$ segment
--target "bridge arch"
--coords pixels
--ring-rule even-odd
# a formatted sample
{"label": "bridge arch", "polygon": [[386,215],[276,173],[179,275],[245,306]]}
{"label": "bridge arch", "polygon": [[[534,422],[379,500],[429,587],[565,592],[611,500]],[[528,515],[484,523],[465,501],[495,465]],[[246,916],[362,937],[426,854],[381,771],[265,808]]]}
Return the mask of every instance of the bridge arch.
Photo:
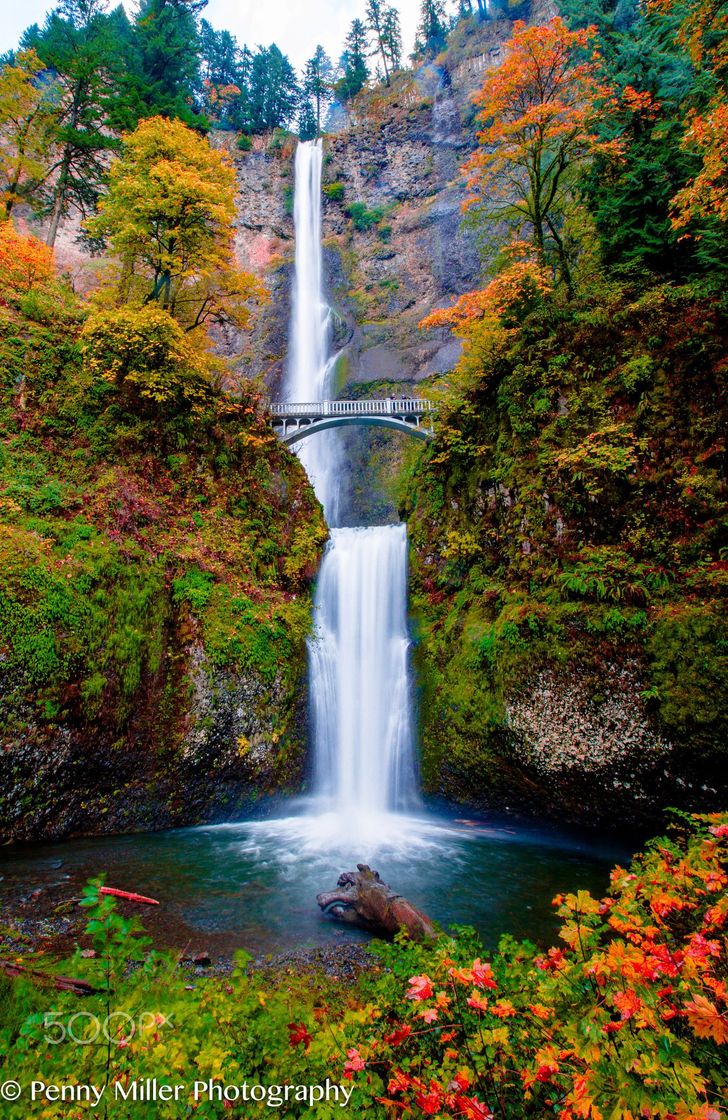
{"label": "bridge arch", "polygon": [[269,406],[272,423],[281,441],[291,446],[317,432],[333,428],[353,425],[383,427],[399,431],[424,441],[431,439],[433,435],[432,424],[434,406],[428,400],[387,398],[350,401],[325,401],[306,404],[290,403],[276,403]]}
{"label": "bridge arch", "polygon": [[281,440],[289,446],[296,444],[311,435],[324,430],[339,427],[355,425],[360,426],[383,427],[403,432],[408,435],[428,442],[432,437],[431,430],[397,418],[380,416],[340,416],[315,420],[309,423],[304,423],[281,436]]}

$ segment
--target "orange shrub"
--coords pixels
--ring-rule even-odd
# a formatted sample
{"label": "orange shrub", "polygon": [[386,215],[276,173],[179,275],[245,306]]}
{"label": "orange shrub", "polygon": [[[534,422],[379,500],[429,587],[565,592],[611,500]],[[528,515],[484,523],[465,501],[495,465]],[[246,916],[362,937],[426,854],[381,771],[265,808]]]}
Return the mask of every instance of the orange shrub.
{"label": "orange shrub", "polygon": [[56,276],[56,271],[53,251],[42,242],[33,236],[20,233],[9,220],[0,225],[0,290],[11,295],[23,295],[35,288],[52,282]]}

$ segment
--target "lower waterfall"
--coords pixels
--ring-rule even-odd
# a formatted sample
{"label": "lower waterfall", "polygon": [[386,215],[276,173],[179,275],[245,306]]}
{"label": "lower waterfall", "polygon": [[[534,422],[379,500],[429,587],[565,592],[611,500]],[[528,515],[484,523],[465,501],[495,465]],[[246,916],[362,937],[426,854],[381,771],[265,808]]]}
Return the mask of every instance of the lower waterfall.
{"label": "lower waterfall", "polygon": [[319,576],[316,596],[314,637],[310,641],[310,693],[314,739],[314,791],[340,813],[376,814],[411,807],[415,797],[412,714],[408,668],[407,593],[407,541],[405,525],[389,525],[366,528],[333,529]]}

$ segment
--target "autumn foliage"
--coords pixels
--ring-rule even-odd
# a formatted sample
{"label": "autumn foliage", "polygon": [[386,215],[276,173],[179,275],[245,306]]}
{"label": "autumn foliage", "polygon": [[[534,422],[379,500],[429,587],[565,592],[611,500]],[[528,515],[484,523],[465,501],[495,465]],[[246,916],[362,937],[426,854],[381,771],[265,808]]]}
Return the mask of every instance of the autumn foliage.
{"label": "autumn foliage", "polygon": [[599,138],[596,126],[597,114],[611,94],[600,78],[594,28],[570,31],[560,17],[545,26],[528,27],[517,21],[504,61],[490,76],[474,99],[479,112],[478,149],[465,166],[471,207],[475,205],[490,218],[507,221],[519,236],[531,236],[539,261],[555,260],[568,283],[568,262],[563,240],[563,221],[571,203],[575,171],[597,153],[618,152],[618,146]]}
{"label": "autumn foliage", "polygon": [[155,303],[187,329],[192,330],[216,321],[243,327],[249,324],[249,304],[264,299],[264,289],[254,276],[239,269],[234,255],[235,171],[226,154],[211,147],[208,141],[180,122],[157,117],[142,121],[136,130],[125,137],[122,157],[111,166],[108,193],[100,204],[99,213],[86,224],[92,236],[106,239],[118,262],[105,292],[115,303],[141,306]]}
{"label": "autumn foliage", "polygon": [[701,169],[693,180],[677,193],[673,201],[674,209],[673,224],[676,229],[683,229],[695,219],[711,218],[723,222],[728,221],[728,101],[717,101],[706,114],[696,114],[692,116],[684,141],[685,147],[694,150],[701,158]]}
{"label": "autumn foliage", "polygon": [[234,255],[235,173],[229,158],[181,122],[155,118],[147,119],[125,138],[123,156],[111,167],[109,189],[88,229],[94,236],[105,238],[116,256],[107,280],[95,297],[96,308],[86,324],[82,343],[87,366],[94,377],[115,386],[125,403],[135,410],[200,410],[219,364],[210,352],[207,328],[215,323],[244,328],[250,323],[250,306],[265,299],[265,289],[255,277],[239,268]]}
{"label": "autumn foliage", "polygon": [[210,381],[207,354],[191,345],[184,331],[174,318],[156,305],[141,308],[125,307],[110,309],[89,319],[82,332],[81,345],[86,367],[94,378],[105,382],[119,392],[124,403],[134,411],[162,410],[191,408],[197,411],[210,397]]}
{"label": "autumn foliage", "polygon": [[55,278],[55,264],[53,251],[35,237],[18,232],[11,221],[8,220],[0,224],[0,290],[6,293],[21,295],[29,292],[33,289],[50,284]]}
{"label": "autumn foliage", "polygon": [[600,900],[583,891],[559,896],[553,902],[562,921],[558,944],[544,953],[506,938],[490,962],[477,958],[464,965],[453,942],[443,940],[435,951],[406,947],[415,974],[405,981],[405,962],[398,962],[391,1003],[373,1011],[374,1025],[348,1053],[342,1075],[383,1085],[380,1101],[388,1117],[464,1117],[479,1120],[554,1117],[571,1120],[720,1120],[719,1104],[724,1101],[728,1036],[728,969],[726,927],[728,916],[728,817],[698,817],[674,839],[658,841],[628,870],[618,867],[611,873],[611,895]]}
{"label": "autumn foliage", "polygon": [[704,86],[714,91],[707,107],[690,111],[683,146],[700,158],[701,166],[696,176],[676,194],[673,200],[673,227],[682,231],[693,223],[707,220],[728,221],[728,101],[726,97],[726,81],[728,77],[728,5],[722,0],[691,0],[678,4],[673,0],[651,0],[650,8],[659,11],[674,12],[680,16],[679,41],[690,57],[697,73],[702,72]]}
{"label": "autumn foliage", "polygon": [[529,253],[514,260],[483,289],[465,293],[451,307],[438,309],[426,316],[419,324],[421,328],[452,327],[455,333],[466,338],[473,322],[487,318],[500,320],[512,313],[522,312],[535,300],[550,293],[553,286],[547,270]]}

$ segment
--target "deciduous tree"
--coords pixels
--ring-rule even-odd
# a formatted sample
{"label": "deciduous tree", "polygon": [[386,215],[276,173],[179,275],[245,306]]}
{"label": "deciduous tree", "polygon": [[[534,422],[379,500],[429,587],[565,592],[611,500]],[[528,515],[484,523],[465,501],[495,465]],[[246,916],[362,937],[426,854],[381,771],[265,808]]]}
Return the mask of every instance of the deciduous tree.
{"label": "deciduous tree", "polygon": [[50,284],[55,278],[55,264],[52,250],[37,238],[19,233],[11,220],[0,224],[0,284],[4,292],[22,295],[38,287]]}
{"label": "deciduous tree", "polygon": [[40,204],[40,189],[47,178],[51,165],[51,148],[58,112],[56,90],[39,57],[32,49],[19,52],[13,63],[5,66],[0,73],[0,186],[4,218],[8,219],[17,202],[26,201],[38,208]]}
{"label": "deciduous tree", "polygon": [[676,229],[683,229],[697,222],[696,232],[699,237],[701,223],[719,223],[725,232],[725,224],[728,220],[728,95],[725,88],[728,78],[728,3],[724,0],[691,0],[679,5],[673,0],[652,0],[652,7],[673,11],[680,16],[679,41],[689,53],[694,66],[707,80],[711,92],[707,104],[692,110],[683,146],[698,155],[701,165],[697,174],[673,199],[673,224]]}
{"label": "deciduous tree", "polygon": [[262,289],[254,277],[237,269],[233,253],[234,169],[225,154],[211,148],[208,142],[182,123],[156,117],[142,122],[135,132],[125,137],[123,155],[111,168],[108,194],[101,202],[98,215],[86,223],[93,236],[106,238],[118,262],[108,293],[114,303],[144,306],[156,303],[189,331],[215,321],[245,326],[249,318],[248,301],[262,298]]}
{"label": "deciduous tree", "polygon": [[529,27],[517,22],[503,63],[489,77],[475,100],[479,110],[479,149],[466,165],[471,202],[485,218],[507,223],[515,233],[531,238],[540,263],[552,262],[569,288],[571,283],[568,255],[562,234],[564,217],[572,201],[576,174],[596,153],[616,152],[616,144],[598,138],[595,125],[597,115],[609,93],[599,79],[592,29],[570,31],[559,17],[544,26]]}

